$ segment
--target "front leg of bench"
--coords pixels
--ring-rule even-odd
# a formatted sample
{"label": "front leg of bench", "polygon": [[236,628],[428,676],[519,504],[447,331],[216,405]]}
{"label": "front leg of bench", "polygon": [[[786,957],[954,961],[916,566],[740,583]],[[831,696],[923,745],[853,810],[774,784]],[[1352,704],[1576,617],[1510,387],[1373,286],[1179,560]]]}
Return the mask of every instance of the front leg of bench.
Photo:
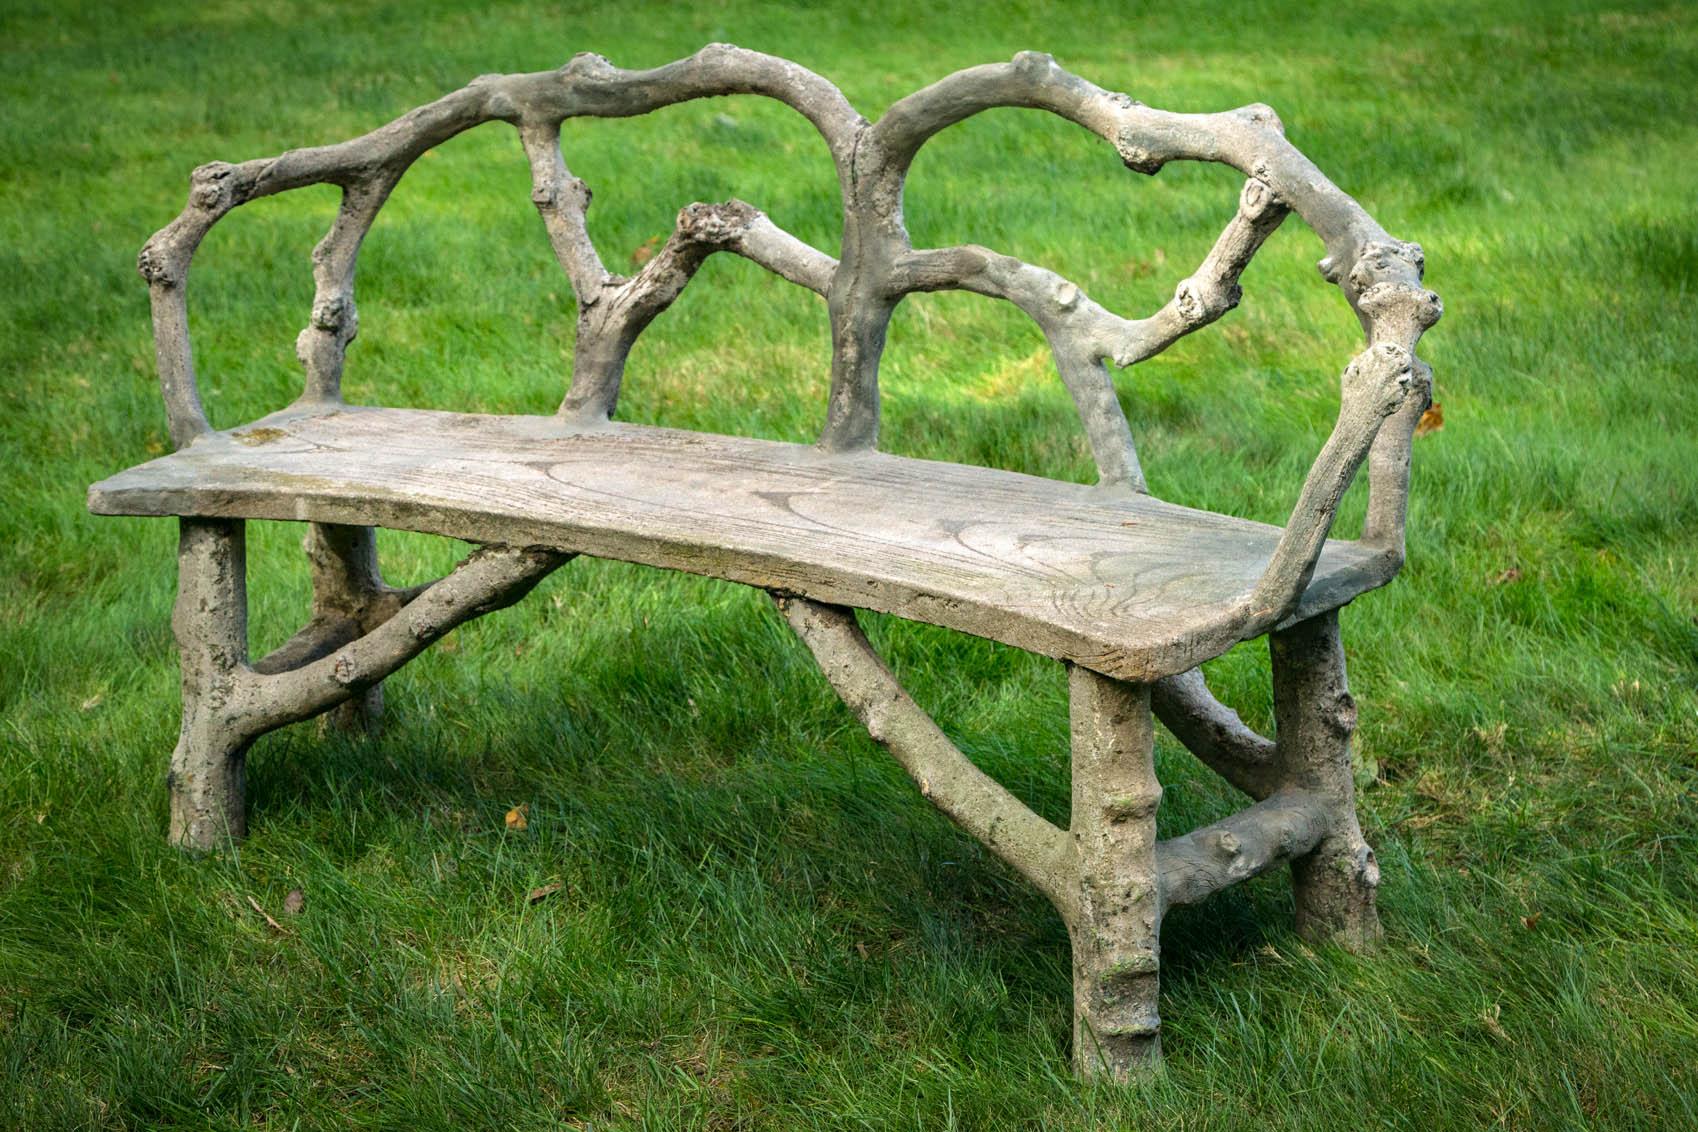
{"label": "front leg of bench", "polygon": [[1161,1056],[1158,999],[1162,896],[1157,852],[1156,815],[1162,793],[1153,762],[1153,732],[1149,686],[1126,683],[1077,666],[1070,666],[1070,705],[1072,802],[1070,833],[1075,851],[1078,900],[1068,923],[1072,949],[1074,990],[1074,1065],[1078,1076],[1122,1078],[1139,1069],[1158,1065]]}
{"label": "front leg of bench", "polygon": [[179,589],[172,620],[181,660],[182,718],[179,738],[170,762],[170,843],[204,849],[245,834],[244,783],[245,756],[252,738],[236,724],[236,707],[242,699],[240,681],[248,660],[245,526],[241,520],[182,519],[179,527]]}
{"label": "front leg of bench", "polygon": [[[375,589],[361,619],[334,616],[317,600],[309,624],[276,651],[250,665],[248,658],[245,529],[242,521],[183,518],[180,522],[179,591],[172,622],[181,655],[183,711],[179,740],[170,764],[171,841],[185,848],[205,850],[246,833],[243,788],[245,754],[255,739],[268,732],[360,701],[392,673],[463,622],[513,604],[573,554],[544,547],[482,546],[437,582],[412,590]],[[356,551],[363,528],[332,528],[349,535]]]}

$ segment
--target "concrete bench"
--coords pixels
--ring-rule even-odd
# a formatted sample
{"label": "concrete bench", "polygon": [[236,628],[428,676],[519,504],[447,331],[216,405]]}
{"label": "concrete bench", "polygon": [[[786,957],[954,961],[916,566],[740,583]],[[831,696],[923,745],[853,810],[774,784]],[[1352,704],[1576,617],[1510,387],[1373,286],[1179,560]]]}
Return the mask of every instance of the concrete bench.
{"label": "concrete bench", "polygon": [[[379,712],[382,680],[460,623],[511,603],[577,553],[684,570],[767,589],[844,701],[938,807],[1039,888],[1065,918],[1074,946],[1076,1070],[1118,1076],[1159,1059],[1159,929],[1164,912],[1289,860],[1301,933],[1359,948],[1375,940],[1377,867],[1356,821],[1348,745],[1354,723],[1335,611],[1400,569],[1412,430],[1430,401],[1431,373],[1413,351],[1442,308],[1421,282],[1421,249],[1393,239],[1290,144],[1265,105],[1212,114],[1169,114],[1092,85],[1036,53],[959,72],[899,101],[870,124],[825,80],[786,60],[715,44],[663,68],[629,72],[586,54],[554,72],[489,76],[350,142],[195,170],[188,206],[141,251],[174,452],[93,485],[88,500],[96,514],[178,517],[180,588],[174,621],[183,667],[183,725],[171,766],[171,839],[198,849],[244,833],[243,755],[260,734],[328,711],[351,723]],[[543,418],[348,406],[339,393],[346,349],[358,329],[352,286],[360,242],[403,173],[427,149],[491,119],[515,126],[530,160],[534,201],[579,305],[572,379],[559,414]],[[1240,274],[1265,238],[1293,211],[1324,241],[1321,269],[1359,316],[1367,342],[1342,371],[1340,413],[1281,528],[1170,504],[1149,495],[1108,367],[1135,365],[1234,307]],[[914,249],[902,222],[903,181],[918,149],[944,127],[996,105],[1045,109],[1107,139],[1131,169],[1151,175],[1171,160],[1222,161],[1247,177],[1235,212],[1201,265],[1150,318],[1121,319],[1054,273],[978,246]],[[563,164],[559,128],[571,116],[635,116],[680,101],[737,92],[786,102],[819,129],[835,162],[843,197],[843,239],[837,259],[796,239],[742,201],[686,206],[666,244],[629,279],[606,270],[584,226],[590,192]],[[1017,304],[1044,332],[1100,470],[1095,486],[877,452],[878,368],[890,316],[906,294],[962,288]],[[816,445],[799,445],[620,423],[611,419],[630,346],[717,250],[742,255],[828,300],[833,344],[826,422]],[[196,394],[185,293],[190,261],[205,232],[234,208],[262,196],[325,182],[342,188],[340,211],[313,257],[317,297],[297,344],[306,389],[288,409],[230,430],[212,429]],[[1063,661],[1071,677],[1072,813],[1067,829],[1039,817],[962,755],[877,658],[857,624],[859,607],[982,636]],[[306,626],[270,656],[248,657],[243,523],[251,519],[304,521],[315,596]],[[1157,840],[1152,715],[1255,804],[1189,836]],[[1277,738],[1258,736],[1209,693],[1197,666],[1245,639],[1270,638]],[[374,527],[427,532],[480,544],[453,572],[427,587],[390,588],[377,568]],[[1368,516],[1357,540],[1328,538],[1340,497],[1366,462]]]}

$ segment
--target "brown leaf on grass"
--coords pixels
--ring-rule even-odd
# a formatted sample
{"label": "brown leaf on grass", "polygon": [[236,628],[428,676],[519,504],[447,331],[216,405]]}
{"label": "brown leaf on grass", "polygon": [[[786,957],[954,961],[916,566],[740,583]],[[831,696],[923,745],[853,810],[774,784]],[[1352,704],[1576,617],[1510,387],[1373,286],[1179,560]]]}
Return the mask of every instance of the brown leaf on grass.
{"label": "brown leaf on grass", "polygon": [[246,897],[247,901],[254,911],[261,915],[270,929],[278,934],[287,934],[287,929],[270,915],[251,894]]}
{"label": "brown leaf on grass", "polygon": [[510,831],[525,831],[528,827],[528,803],[517,806],[506,812],[505,819],[505,826]]}
{"label": "brown leaf on grass", "polygon": [[1506,1044],[1513,1044],[1513,1039],[1500,1023],[1501,1011],[1501,1004],[1494,1003],[1490,1007],[1483,1009],[1479,1016],[1479,1021],[1489,1034],[1495,1039]]}
{"label": "brown leaf on grass", "polygon": [[1542,916],[1542,911],[1536,911],[1530,915],[1521,917],[1521,921],[1525,929],[1530,931],[1536,928]]}
{"label": "brown leaf on grass", "polygon": [[1418,437],[1427,435],[1442,429],[1444,422],[1442,404],[1436,402],[1423,412],[1414,431],[1414,435]]}
{"label": "brown leaf on grass", "polygon": [[304,891],[299,888],[294,888],[286,895],[283,905],[283,911],[289,915],[298,915],[303,912],[305,904]]}
{"label": "brown leaf on grass", "polygon": [[632,267],[640,267],[652,258],[661,245],[662,237],[657,235],[651,237],[633,251],[631,258]]}
{"label": "brown leaf on grass", "polygon": [[1512,566],[1495,575],[1491,580],[1491,584],[1496,585],[1510,584],[1521,580],[1523,575],[1519,567]]}
{"label": "brown leaf on grass", "polygon": [[563,890],[563,883],[551,883],[529,890],[526,899],[528,904],[534,905],[551,895]]}

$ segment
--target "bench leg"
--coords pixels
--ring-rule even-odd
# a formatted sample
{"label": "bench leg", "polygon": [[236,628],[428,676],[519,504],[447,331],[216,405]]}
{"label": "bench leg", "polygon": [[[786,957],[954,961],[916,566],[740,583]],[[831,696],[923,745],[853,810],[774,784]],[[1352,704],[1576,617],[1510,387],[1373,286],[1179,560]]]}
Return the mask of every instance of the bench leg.
{"label": "bench leg", "polygon": [[[386,596],[394,592],[384,583],[378,561],[374,527],[310,523],[303,544],[311,569],[313,618],[320,620],[341,620],[352,624],[360,635],[370,631],[392,614],[395,603]],[[321,717],[327,727],[347,732],[374,732],[380,726],[384,710],[383,685],[378,682]]]}
{"label": "bench leg", "polygon": [[183,710],[180,736],[170,764],[170,841],[186,848],[206,849],[245,832],[243,785],[245,753],[251,741],[230,710],[239,698],[238,682],[248,660],[245,531],[242,521],[183,518],[180,523],[179,591],[173,614],[173,628],[180,651]]}
{"label": "bench leg", "polygon": [[[302,630],[272,653],[248,663],[245,528],[241,521],[183,518],[180,525],[179,590],[173,618],[182,664],[183,723],[171,764],[171,842],[202,850],[245,834],[243,784],[245,756],[254,739],[277,728],[318,716],[364,697],[384,679],[463,622],[512,605],[574,554],[540,547],[481,546],[436,583],[403,590],[382,586],[375,578],[375,552],[369,528],[327,527],[308,536],[316,577],[329,575],[333,583],[315,590],[314,616]],[[343,607],[323,600],[353,595],[357,603]]]}
{"label": "bench leg", "polygon": [[1136,1071],[1158,1065],[1161,1056],[1158,1007],[1161,903],[1155,819],[1162,791],[1154,771],[1150,688],[1117,680],[1070,665],[1072,789],[1071,836],[1076,850],[1078,899],[1068,924],[1072,943],[1074,990],[1074,1063],[1078,1076],[1124,1079]]}
{"label": "bench leg", "polygon": [[1297,930],[1306,940],[1335,943],[1356,951],[1370,949],[1381,937],[1375,899],[1380,873],[1372,850],[1364,839],[1357,819],[1350,748],[1357,712],[1348,688],[1337,612],[1333,610],[1270,635],[1277,743],[1282,774],[1288,784],[1299,786],[1324,799],[1330,811],[1327,834],[1313,851],[1292,861]]}

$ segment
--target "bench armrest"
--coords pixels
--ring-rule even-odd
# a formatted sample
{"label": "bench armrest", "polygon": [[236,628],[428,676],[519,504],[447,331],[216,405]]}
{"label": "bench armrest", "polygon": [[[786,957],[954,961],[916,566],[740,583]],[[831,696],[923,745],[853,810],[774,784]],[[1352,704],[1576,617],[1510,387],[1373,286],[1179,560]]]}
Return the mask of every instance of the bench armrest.
{"label": "bench armrest", "polygon": [[[1332,527],[1339,502],[1377,442],[1387,421],[1412,401],[1424,409],[1429,371],[1409,351],[1394,343],[1379,343],[1356,355],[1343,372],[1340,413],[1333,429],[1311,467],[1283,533],[1270,560],[1248,601],[1252,628],[1245,636],[1252,636],[1286,619],[1297,607],[1309,583]],[[1394,571],[1401,562],[1401,523],[1395,547],[1388,566]]]}

